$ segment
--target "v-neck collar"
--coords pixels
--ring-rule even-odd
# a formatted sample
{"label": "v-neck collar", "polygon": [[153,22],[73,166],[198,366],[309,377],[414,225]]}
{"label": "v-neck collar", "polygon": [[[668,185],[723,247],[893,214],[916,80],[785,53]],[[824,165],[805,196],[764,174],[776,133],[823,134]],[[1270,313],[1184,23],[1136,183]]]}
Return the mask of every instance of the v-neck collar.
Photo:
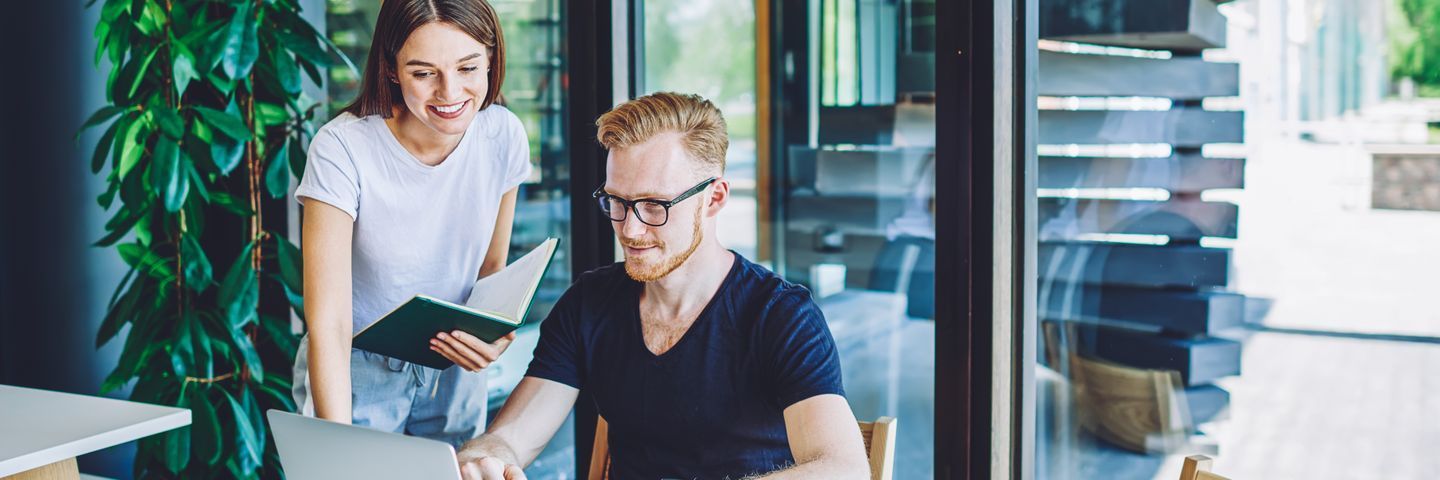
{"label": "v-neck collar", "polygon": [[631,310],[634,319],[632,331],[632,335],[638,343],[638,347],[648,359],[658,362],[674,356],[672,354],[687,344],[695,331],[710,317],[714,316],[714,310],[721,307],[716,306],[725,303],[720,301],[732,287],[741,268],[744,258],[732,250],[732,264],[725,278],[722,283],[693,322],[689,325],[678,341],[663,353],[656,354],[649,349],[645,342],[642,313],[639,307],[645,284],[641,282],[632,280],[633,290]]}

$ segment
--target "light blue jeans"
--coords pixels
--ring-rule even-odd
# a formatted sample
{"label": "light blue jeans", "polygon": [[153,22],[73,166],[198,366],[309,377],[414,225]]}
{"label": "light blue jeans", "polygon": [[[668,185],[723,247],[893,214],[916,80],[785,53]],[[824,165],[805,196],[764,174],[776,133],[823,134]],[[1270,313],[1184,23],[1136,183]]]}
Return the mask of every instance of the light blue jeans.
{"label": "light blue jeans", "polygon": [[[374,429],[443,441],[458,447],[483,432],[487,414],[487,391],[486,372],[471,373],[457,366],[437,370],[362,350],[351,349],[352,423]],[[315,413],[308,373],[308,335],[300,343],[294,365],[293,395],[300,413],[313,417]]]}

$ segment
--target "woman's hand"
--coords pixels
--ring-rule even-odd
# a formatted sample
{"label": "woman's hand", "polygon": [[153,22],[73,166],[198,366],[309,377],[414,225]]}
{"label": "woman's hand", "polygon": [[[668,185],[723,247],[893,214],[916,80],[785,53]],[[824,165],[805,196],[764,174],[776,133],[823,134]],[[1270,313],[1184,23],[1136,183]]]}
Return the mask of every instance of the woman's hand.
{"label": "woman's hand", "polygon": [[478,372],[486,368],[502,354],[514,340],[516,335],[513,331],[491,343],[486,343],[476,337],[461,331],[457,330],[450,332],[442,332],[430,341],[430,348],[464,369],[471,372]]}

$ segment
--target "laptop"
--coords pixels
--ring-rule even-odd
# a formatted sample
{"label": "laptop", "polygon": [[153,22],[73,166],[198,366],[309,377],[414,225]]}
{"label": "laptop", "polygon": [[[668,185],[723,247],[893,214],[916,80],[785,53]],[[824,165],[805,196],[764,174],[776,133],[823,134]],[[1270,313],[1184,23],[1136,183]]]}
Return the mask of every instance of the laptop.
{"label": "laptop", "polygon": [[267,413],[284,473],[289,480],[302,480],[343,478],[353,480],[414,478],[419,479],[462,480],[453,447],[447,443],[313,418],[272,409]]}

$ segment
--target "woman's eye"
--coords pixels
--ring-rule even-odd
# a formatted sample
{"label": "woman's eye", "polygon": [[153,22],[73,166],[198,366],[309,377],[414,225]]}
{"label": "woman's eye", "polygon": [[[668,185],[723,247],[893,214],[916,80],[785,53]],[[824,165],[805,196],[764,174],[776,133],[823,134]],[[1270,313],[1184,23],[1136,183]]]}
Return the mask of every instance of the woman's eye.
{"label": "woman's eye", "polygon": [[423,72],[416,72],[412,74],[415,78],[427,78],[434,75],[430,72],[426,72],[422,71]]}
{"label": "woman's eye", "polygon": [[478,66],[467,66],[460,69],[462,72],[469,73],[478,70]]}

